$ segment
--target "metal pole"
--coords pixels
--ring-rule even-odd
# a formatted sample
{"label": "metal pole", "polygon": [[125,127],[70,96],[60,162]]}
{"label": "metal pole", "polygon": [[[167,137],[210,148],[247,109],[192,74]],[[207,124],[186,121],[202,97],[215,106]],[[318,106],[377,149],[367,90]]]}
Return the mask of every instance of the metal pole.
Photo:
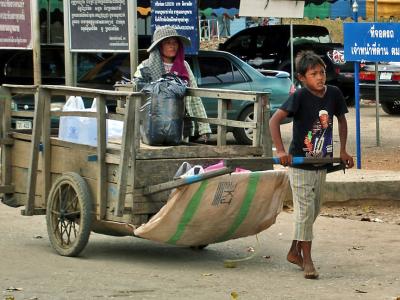
{"label": "metal pole", "polygon": [[32,45],[33,63],[33,73],[34,85],[41,85],[41,59],[40,36],[40,25],[39,16],[38,1],[31,1],[32,12],[31,15],[32,37],[32,41],[33,41]]}
{"label": "metal pole", "polygon": [[[361,156],[360,135],[360,107],[359,86],[359,62],[355,61],[354,64],[354,68],[355,90],[355,95],[356,117],[356,144],[357,164],[357,168],[361,170]],[[353,12],[353,16],[354,22],[358,22],[358,7],[357,0],[354,0],[352,7]]]}
{"label": "metal pole", "polygon": [[291,78],[293,85],[294,83],[294,57],[293,40],[293,23],[291,19],[290,21],[290,46],[291,64]]}
{"label": "metal pole", "polygon": [[70,1],[65,1],[63,2],[64,14],[64,41],[65,73],[65,85],[68,86],[75,86],[74,82],[75,82],[74,78],[73,61],[72,54],[70,50],[70,25],[69,21],[70,17],[70,6],[69,8]]}
{"label": "metal pole", "polygon": [[133,78],[133,74],[134,74],[137,68],[138,62],[138,46],[137,23],[137,0],[127,0],[128,20],[128,28],[130,59],[131,78]]}
{"label": "metal pole", "polygon": [[[379,86],[379,75],[378,62],[375,62],[375,92],[376,98],[375,96],[376,104],[376,145],[379,146],[381,145],[380,140],[380,128],[379,109],[380,105]],[[374,22],[377,22],[377,0],[375,0],[374,3]]]}

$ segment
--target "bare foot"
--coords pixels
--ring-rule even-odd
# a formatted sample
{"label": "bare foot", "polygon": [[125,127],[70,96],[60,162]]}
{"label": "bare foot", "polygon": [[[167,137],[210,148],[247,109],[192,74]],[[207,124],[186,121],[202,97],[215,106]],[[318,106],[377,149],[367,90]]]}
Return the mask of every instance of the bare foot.
{"label": "bare foot", "polygon": [[291,263],[297,265],[303,270],[303,259],[299,252],[295,253],[296,252],[289,252],[287,255],[287,260]]}
{"label": "bare foot", "polygon": [[316,279],[320,276],[319,275],[314,266],[312,262],[310,263],[304,263],[304,277],[307,279]]}

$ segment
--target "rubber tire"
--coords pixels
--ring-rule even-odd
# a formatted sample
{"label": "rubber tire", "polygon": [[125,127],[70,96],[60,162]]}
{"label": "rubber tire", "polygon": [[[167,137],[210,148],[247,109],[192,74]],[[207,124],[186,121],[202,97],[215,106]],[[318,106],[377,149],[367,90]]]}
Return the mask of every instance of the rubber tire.
{"label": "rubber tire", "polygon": [[395,101],[397,102],[385,102],[381,103],[382,110],[386,113],[392,115],[396,115],[400,114],[400,103],[396,103],[399,102],[400,102],[400,101]]}
{"label": "rubber tire", "polygon": [[[69,172],[70,173],[65,173],[56,180],[52,186],[47,201],[46,217],[47,229],[50,242],[52,246],[60,255],[72,257],[79,255],[82,250],[84,249],[88,242],[91,231],[91,227],[93,219],[93,205],[88,186],[85,180],[79,175],[77,173]],[[57,194],[59,190],[67,185],[72,188],[77,197],[80,213],[78,234],[72,242],[67,245],[61,243],[60,232],[59,228],[55,228],[59,223],[59,219],[52,212],[57,200]],[[56,208],[56,209],[61,215],[61,210]],[[70,221],[71,223],[76,221]]]}
{"label": "rubber tire", "polygon": [[[246,135],[246,128],[234,128],[233,133],[234,137],[238,144],[247,145],[252,145],[252,137],[251,139],[247,133]],[[254,110],[253,106],[247,106],[241,113],[238,120],[240,121],[253,120],[254,120]],[[253,117],[250,116],[253,115]]]}

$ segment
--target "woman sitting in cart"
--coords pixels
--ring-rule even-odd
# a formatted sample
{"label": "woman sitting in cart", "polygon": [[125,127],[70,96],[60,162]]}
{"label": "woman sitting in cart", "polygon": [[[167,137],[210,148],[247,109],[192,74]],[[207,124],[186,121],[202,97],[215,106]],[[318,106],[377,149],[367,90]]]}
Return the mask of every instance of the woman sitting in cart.
{"label": "woman sitting in cart", "polygon": [[[187,38],[178,34],[176,30],[170,26],[160,26],[155,31],[153,35],[153,42],[147,50],[150,54],[148,59],[143,61],[138,67],[134,75],[137,78],[144,78],[149,77],[150,81],[155,81],[161,78],[163,74],[171,73],[176,75],[188,82],[189,87],[197,88],[197,82],[189,65],[184,59],[184,45],[190,45],[190,40]],[[208,118],[202,102],[199,97],[188,96],[185,100],[186,113],[190,116],[201,118]],[[209,124],[207,123],[198,122],[198,133],[196,133],[194,124],[191,125],[190,136],[200,135],[202,139],[206,142],[211,132]],[[146,74],[143,73],[146,69]]]}

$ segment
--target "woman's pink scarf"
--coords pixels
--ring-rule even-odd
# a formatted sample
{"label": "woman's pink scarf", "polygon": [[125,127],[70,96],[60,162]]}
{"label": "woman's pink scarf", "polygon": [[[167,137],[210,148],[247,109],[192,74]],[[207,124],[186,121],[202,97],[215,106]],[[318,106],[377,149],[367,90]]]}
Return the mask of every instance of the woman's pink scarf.
{"label": "woman's pink scarf", "polygon": [[181,41],[179,39],[179,46],[177,54],[173,63],[173,65],[170,72],[177,75],[178,76],[187,81],[189,81],[189,74],[186,68],[184,60],[184,47]]}

